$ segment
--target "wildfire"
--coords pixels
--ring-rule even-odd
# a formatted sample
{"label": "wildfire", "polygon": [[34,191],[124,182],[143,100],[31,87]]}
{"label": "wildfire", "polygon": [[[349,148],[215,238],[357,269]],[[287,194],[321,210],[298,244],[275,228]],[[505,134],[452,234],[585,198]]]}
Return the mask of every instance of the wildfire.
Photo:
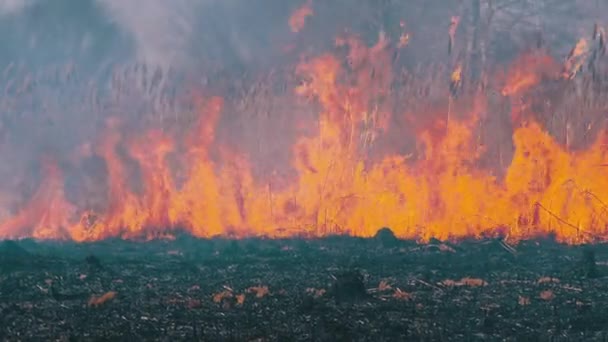
{"label": "wildfire", "polygon": [[[395,120],[412,115],[385,103],[395,95],[391,90],[395,75],[391,61],[394,49],[405,47],[408,35],[403,34],[394,45],[384,32],[371,48],[353,35],[341,36],[336,42],[338,52],[324,54],[300,63],[294,71],[304,81],[292,90],[301,100],[318,104],[317,130],[314,135],[299,136],[291,148],[293,176],[282,186],[271,187],[273,179],[254,176],[251,165],[257,161],[216,140],[218,126],[227,105],[225,98],[217,96],[202,96],[197,99],[198,120],[185,131],[152,129],[140,132],[128,131],[118,119],[108,121],[105,131],[93,141],[90,154],[103,161],[106,181],[96,185],[103,190],[104,204],[93,207],[68,199],[62,167],[51,158],[43,160],[44,176],[38,189],[22,207],[0,224],[0,237],[68,238],[79,241],[101,239],[114,236],[129,237],[153,236],[180,229],[199,237],[223,235],[236,237],[257,236],[321,236],[332,234],[371,236],[381,227],[389,226],[399,237],[426,240],[432,238],[446,239],[503,235],[515,240],[554,233],[561,241],[575,243],[608,238],[608,179],[604,176],[608,161],[604,133],[586,150],[569,152],[532,118],[513,128],[513,156],[504,177],[498,178],[491,168],[479,166],[486,150],[478,142],[476,130],[484,116],[491,115],[488,99],[482,93],[461,101],[467,105],[453,106],[458,118],[445,123],[446,108],[429,110],[414,116],[432,124],[412,125],[417,142],[413,150],[406,153],[373,150],[381,137],[407,134],[391,127]],[[540,85],[544,79],[561,80],[557,64],[549,56],[526,55],[513,64],[499,85],[503,96],[513,97]],[[299,31],[312,11],[308,2],[289,20],[292,31]],[[460,64],[447,76],[447,82],[461,82],[463,70]],[[586,45],[580,42],[569,59],[580,58]],[[460,19],[453,17],[449,32],[452,40]]]}
{"label": "wildfire", "polygon": [[559,66],[551,57],[541,53],[532,53],[534,54],[524,55],[517,59],[510,69],[504,86],[501,93],[505,96],[511,96],[523,93],[531,88],[536,86],[541,82],[543,78],[555,78]]}
{"label": "wildfire", "polygon": [[289,19],[289,25],[292,32],[296,33],[302,30],[305,26],[307,17],[311,16],[315,13],[312,8],[312,0],[307,0],[302,6],[295,11]]}

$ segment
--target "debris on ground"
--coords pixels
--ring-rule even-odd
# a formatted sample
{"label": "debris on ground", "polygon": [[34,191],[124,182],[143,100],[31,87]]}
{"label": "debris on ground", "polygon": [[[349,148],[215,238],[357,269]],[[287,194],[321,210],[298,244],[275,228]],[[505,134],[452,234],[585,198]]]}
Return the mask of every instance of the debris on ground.
{"label": "debris on ground", "polygon": [[[522,242],[508,246],[517,250],[517,255],[494,240],[465,241],[453,245],[434,240],[428,245],[403,240],[398,248],[378,248],[377,240],[342,237],[312,240],[288,239],[278,241],[257,239],[239,241],[181,238],[171,241],[150,241],[143,243],[118,240],[85,244],[10,241],[0,242],[0,259],[18,255],[19,261],[0,271],[0,340],[119,340],[123,339],[177,341],[195,340],[272,341],[295,340],[417,341],[422,340],[594,340],[608,335],[608,245],[566,246],[549,239]],[[445,244],[451,248],[427,247]]]}
{"label": "debris on ground", "polygon": [[117,293],[113,291],[110,291],[100,296],[92,296],[88,302],[88,306],[93,307],[98,307],[111,300],[115,298],[117,294]]}
{"label": "debris on ground", "polygon": [[387,248],[391,248],[399,246],[401,242],[395,235],[393,231],[389,228],[386,227],[379,229],[375,235],[374,238],[380,245]]}
{"label": "debris on ground", "polygon": [[361,299],[367,297],[367,292],[363,280],[363,275],[358,271],[348,271],[337,275],[334,283],[331,289],[332,296],[338,301],[350,300],[357,299]]}

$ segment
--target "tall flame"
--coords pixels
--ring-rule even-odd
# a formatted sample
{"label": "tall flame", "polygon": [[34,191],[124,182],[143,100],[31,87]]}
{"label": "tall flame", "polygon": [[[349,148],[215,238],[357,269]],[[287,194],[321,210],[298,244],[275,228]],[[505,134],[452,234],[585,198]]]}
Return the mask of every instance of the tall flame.
{"label": "tall flame", "polygon": [[[91,154],[104,161],[106,181],[98,186],[104,189],[106,205],[94,209],[67,199],[61,166],[51,159],[43,160],[44,178],[29,202],[0,224],[0,237],[70,238],[78,241],[93,240],[116,236],[127,237],[154,236],[176,230],[184,230],[200,237],[225,236],[321,236],[332,234],[371,236],[381,227],[388,226],[400,237],[422,239],[437,238],[444,239],[503,235],[515,240],[554,233],[560,240],[571,243],[608,238],[608,191],[606,138],[603,134],[586,150],[569,152],[532,119],[534,112],[519,120],[512,137],[515,152],[503,178],[496,177],[492,170],[479,166],[485,150],[475,137],[480,120],[489,113],[489,99],[477,94],[463,106],[451,108],[460,113],[457,119],[445,120],[448,108],[418,113],[411,127],[418,141],[412,153],[371,153],[382,136],[404,134],[391,128],[394,121],[409,116],[386,104],[393,95],[394,73],[390,57],[399,44],[392,44],[385,34],[380,34],[377,43],[370,48],[351,34],[337,39],[335,48],[348,51],[344,60],[338,54],[324,54],[298,64],[296,72],[304,81],[293,90],[299,98],[319,104],[318,125],[314,136],[300,136],[291,148],[293,177],[282,183],[272,177],[255,177],[251,165],[256,162],[231,147],[223,146],[215,139],[217,126],[226,108],[225,98],[201,95],[197,102],[198,119],[186,132],[154,129],[142,132],[128,131],[118,119],[109,120],[104,133],[94,142]],[[502,95],[514,96],[538,85],[546,78],[560,79],[559,71],[549,56],[522,56],[503,78]],[[459,65],[448,78],[459,82],[463,71]],[[304,19],[292,19],[292,30],[300,30]],[[303,9],[298,18],[310,15],[310,10]],[[581,55],[576,47],[574,57]]]}

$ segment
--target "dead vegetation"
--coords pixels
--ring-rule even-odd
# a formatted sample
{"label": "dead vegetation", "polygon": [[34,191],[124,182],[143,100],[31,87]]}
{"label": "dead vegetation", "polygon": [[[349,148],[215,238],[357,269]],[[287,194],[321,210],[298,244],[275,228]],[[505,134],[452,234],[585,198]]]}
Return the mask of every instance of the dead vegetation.
{"label": "dead vegetation", "polygon": [[[143,244],[121,241],[81,245],[48,243],[26,247],[10,240],[0,245],[0,339],[18,336],[31,340],[104,339],[130,338],[134,340],[448,340],[499,339],[530,340],[562,338],[579,339],[606,339],[608,321],[606,281],[608,250],[604,244],[589,248],[561,246],[549,239],[513,245],[504,241],[464,242],[457,246],[435,241],[427,246],[398,240],[388,227],[369,240],[338,238],[313,241],[237,241],[181,239]],[[586,146],[605,125],[606,91],[605,35],[602,26],[596,23],[591,36],[574,36],[561,18],[601,10],[576,0],[559,7],[552,1],[491,1],[471,0],[424,10],[437,17],[440,29],[416,30],[416,17],[394,19],[390,14],[418,12],[397,10],[403,1],[384,1],[381,10],[354,9],[368,13],[364,24],[373,27],[373,39],[393,35],[399,50],[393,57],[396,76],[390,87],[400,102],[378,104],[426,114],[426,107],[449,103],[448,122],[456,106],[467,107],[466,94],[487,94],[490,115],[481,119],[478,129],[479,145],[490,146],[490,166],[504,168],[512,147],[511,132],[497,134],[495,127],[511,127],[510,114],[524,112],[519,106],[528,99],[538,116],[536,120],[568,150]],[[73,122],[72,131],[87,137],[107,123],[103,119],[114,112],[129,113],[129,121],[145,120],[165,129],[191,123],[195,115],[172,97],[171,75],[139,65],[113,69],[109,97],[103,99],[93,84],[62,118],[64,104],[54,102],[56,91],[45,85],[47,75],[32,76],[27,69],[10,64],[4,71],[4,92],[0,99],[0,108],[8,110],[29,106],[32,93],[43,96],[49,117],[38,125],[3,116],[2,133],[10,126],[48,138],[65,132],[64,122]],[[244,132],[260,132],[258,136],[245,136],[239,144],[256,147],[260,158],[264,148],[259,136],[273,137],[269,123],[290,119],[273,115],[292,108],[291,98],[280,101],[273,92],[282,93],[292,78],[217,72],[206,74],[204,83],[229,83],[225,96],[237,113],[230,123]],[[551,53],[565,57],[558,79],[550,79],[551,69],[534,74],[544,82],[540,90],[527,92],[526,81],[504,88],[488,79],[492,68],[519,53],[532,33],[541,36],[532,48],[534,57],[551,47]],[[289,24],[293,33],[304,33],[320,11],[310,2],[306,2]],[[53,73],[66,85],[60,95],[83,93],[73,80],[78,71],[66,67]],[[367,136],[362,139],[366,148],[394,146]],[[591,27],[592,22],[585,17],[571,21]],[[399,130],[402,145],[414,144]],[[36,108],[23,114],[26,119],[38,112]],[[91,111],[92,117],[79,116],[83,109]],[[412,63],[427,58],[431,66]],[[579,190],[587,199],[596,196]],[[539,205],[538,209],[561,218]],[[265,152],[268,159],[277,157],[271,152]],[[411,36],[403,26],[413,27]],[[577,231],[581,228],[561,221]],[[411,122],[398,122],[407,128]]]}

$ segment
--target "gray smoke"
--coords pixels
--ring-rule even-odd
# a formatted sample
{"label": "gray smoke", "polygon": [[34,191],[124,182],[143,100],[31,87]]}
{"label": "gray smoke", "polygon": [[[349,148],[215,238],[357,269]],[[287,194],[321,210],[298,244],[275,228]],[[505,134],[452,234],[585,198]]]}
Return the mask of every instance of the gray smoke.
{"label": "gray smoke", "polygon": [[8,15],[16,13],[22,10],[32,4],[34,0],[0,0],[0,16],[4,15]]}
{"label": "gray smoke", "polygon": [[126,31],[135,44],[136,58],[140,61],[154,65],[165,66],[188,62],[188,46],[194,31],[194,24],[196,16],[204,1],[199,0],[174,0],[170,1],[160,0],[148,0],[144,2],[133,0],[97,0],[106,11],[110,18],[121,28]]}

